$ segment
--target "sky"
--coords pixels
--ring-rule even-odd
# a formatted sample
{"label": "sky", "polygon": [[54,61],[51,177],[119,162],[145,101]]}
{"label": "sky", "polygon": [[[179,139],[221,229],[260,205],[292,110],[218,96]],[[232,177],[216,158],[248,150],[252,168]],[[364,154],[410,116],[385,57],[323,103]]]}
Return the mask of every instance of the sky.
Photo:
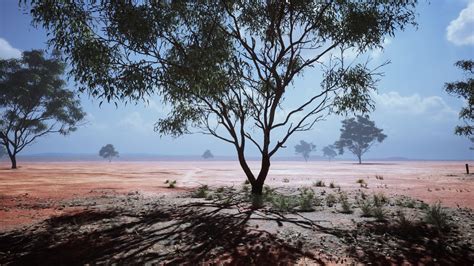
{"label": "sky", "polygon": [[[397,32],[394,38],[386,39],[383,50],[372,51],[370,55],[375,63],[382,63],[389,59],[391,63],[383,68],[384,76],[378,84],[378,92],[372,96],[376,103],[376,110],[369,116],[388,136],[384,142],[373,147],[364,157],[369,158],[403,157],[412,159],[459,160],[474,160],[474,151],[468,149],[470,142],[465,138],[454,135],[454,127],[459,124],[458,113],[465,102],[446,93],[443,88],[444,83],[464,79],[463,73],[453,65],[456,61],[464,59],[474,59],[474,0],[435,0],[430,3],[423,1],[417,6],[417,27],[409,27],[403,32]],[[153,131],[153,124],[166,113],[166,109],[157,98],[152,98],[149,104],[123,105],[103,104],[99,106],[99,100],[90,98],[87,94],[80,94],[81,102],[87,114],[87,123],[69,136],[50,135],[39,140],[24,150],[23,154],[54,153],[71,153],[94,154],[105,144],[111,143],[123,154],[199,155],[209,148],[215,155],[230,156],[234,155],[234,149],[228,144],[209,136],[195,134],[174,138],[167,136],[161,136]],[[18,8],[17,0],[1,0],[0,5],[0,58],[4,59],[20,57],[22,51],[34,49],[46,49],[47,36],[43,29],[31,27],[30,16]],[[342,120],[347,117],[334,115],[317,124],[313,130],[295,135],[289,142],[287,148],[279,151],[278,156],[294,156],[294,145],[302,139],[317,144],[316,155],[320,154],[323,147],[337,140]],[[301,77],[287,95],[289,103],[297,103],[311,95],[318,82],[310,73]],[[256,150],[250,150],[249,155],[256,155]],[[344,158],[352,158],[351,154],[344,154]]]}

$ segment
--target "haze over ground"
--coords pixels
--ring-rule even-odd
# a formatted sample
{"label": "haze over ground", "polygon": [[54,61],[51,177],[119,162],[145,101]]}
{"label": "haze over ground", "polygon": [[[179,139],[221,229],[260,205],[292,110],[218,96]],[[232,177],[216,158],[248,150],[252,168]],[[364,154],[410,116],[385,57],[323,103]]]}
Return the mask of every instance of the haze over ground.
{"label": "haze over ground", "polygon": [[[378,95],[374,95],[377,107],[371,117],[379,127],[383,128],[388,137],[383,143],[375,147],[364,156],[368,158],[404,157],[418,159],[473,159],[474,151],[468,149],[469,141],[465,138],[454,135],[454,128],[459,122],[456,116],[464,102],[445,93],[443,83],[463,79],[463,73],[453,65],[457,60],[474,58],[474,1],[456,0],[442,0],[429,3],[422,1],[419,6],[418,29],[409,28],[404,32],[399,32],[395,38],[386,40],[384,51],[372,51],[371,56],[375,64],[380,64],[387,60],[391,60],[391,64],[383,68],[385,75],[380,81]],[[87,115],[88,124],[66,138],[58,135],[53,135],[41,139],[25,150],[24,154],[51,153],[97,153],[100,147],[108,143],[113,143],[121,154],[134,153],[143,153],[169,155],[199,155],[208,148],[216,155],[234,156],[234,148],[212,137],[200,135],[190,135],[175,139],[160,136],[153,131],[153,124],[167,111],[158,98],[152,99],[147,107],[142,104],[115,107],[113,104],[104,104],[99,108],[99,101],[91,99],[85,94],[80,97]],[[42,29],[34,29],[30,24],[30,17],[19,10],[17,0],[0,1],[0,58],[18,57],[22,51],[33,49],[45,49],[46,34]],[[285,149],[276,154],[283,157],[294,156],[293,146],[301,139],[315,143],[317,147],[316,155],[326,145],[333,143],[339,136],[340,121],[345,117],[333,116],[320,123],[311,131],[294,136]],[[309,71],[305,76],[296,82],[293,96],[289,96],[289,105],[311,94],[311,89],[319,85],[319,78]],[[250,150],[249,155],[256,154],[256,150]],[[345,158],[353,158],[350,154]]]}

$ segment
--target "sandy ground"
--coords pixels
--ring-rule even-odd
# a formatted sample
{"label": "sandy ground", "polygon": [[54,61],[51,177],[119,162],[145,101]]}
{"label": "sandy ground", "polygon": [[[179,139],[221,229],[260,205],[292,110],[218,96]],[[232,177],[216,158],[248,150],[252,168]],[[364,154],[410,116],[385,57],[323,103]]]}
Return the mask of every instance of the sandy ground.
{"label": "sandy ground", "polygon": [[[160,162],[74,162],[47,163],[37,162],[20,162],[20,169],[10,170],[6,162],[0,163],[0,229],[8,229],[44,219],[54,215],[63,214],[65,210],[61,207],[61,200],[68,200],[92,195],[99,191],[111,191],[120,193],[139,192],[152,195],[163,195],[176,193],[206,184],[210,186],[232,185],[239,186],[245,179],[240,167],[234,162],[208,161]],[[368,184],[367,192],[383,191],[387,195],[404,195],[420,199],[429,203],[440,200],[443,205],[453,207],[459,206],[474,209],[474,175],[465,175],[464,161],[450,162],[391,162],[369,163],[358,165],[351,162],[319,162],[274,162],[266,183],[273,187],[290,187],[311,186],[316,180],[322,180],[328,185],[333,182],[345,190],[361,189],[356,180],[363,178]],[[168,189],[165,180],[177,180],[176,189]],[[258,162],[253,162],[250,167],[258,170]],[[382,180],[375,178],[376,174],[382,176]],[[52,208],[44,208],[43,204],[47,204]],[[68,207],[67,212],[75,211]]]}

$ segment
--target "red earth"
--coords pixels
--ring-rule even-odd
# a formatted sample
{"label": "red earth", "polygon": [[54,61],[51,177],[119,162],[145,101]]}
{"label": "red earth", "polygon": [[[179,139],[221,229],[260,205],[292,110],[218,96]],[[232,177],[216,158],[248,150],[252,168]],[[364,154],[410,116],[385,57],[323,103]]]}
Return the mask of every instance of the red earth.
{"label": "red earth", "polygon": [[[178,162],[157,161],[149,162],[23,162],[18,170],[10,170],[6,162],[0,163],[0,231],[6,230],[30,224],[59,214],[81,211],[74,208],[61,209],[61,201],[92,196],[98,192],[109,191],[115,193],[126,193],[138,191],[147,195],[172,195],[205,184],[212,186],[239,186],[246,180],[237,162],[227,161],[182,161]],[[367,192],[383,192],[388,195],[404,195],[420,199],[429,203],[441,201],[443,205],[453,207],[466,207],[474,209],[474,175],[465,175],[465,161],[415,161],[366,163],[361,165],[343,161],[327,162],[291,162],[275,161],[265,184],[275,187],[289,186],[293,187],[310,186],[317,180],[322,180],[327,184],[333,182],[344,190],[361,189],[356,181],[363,178],[368,185]],[[165,180],[177,180],[176,189],[167,188]],[[258,162],[250,162],[252,169],[258,169]],[[377,180],[376,175],[383,177]],[[48,207],[40,206],[47,203]]]}

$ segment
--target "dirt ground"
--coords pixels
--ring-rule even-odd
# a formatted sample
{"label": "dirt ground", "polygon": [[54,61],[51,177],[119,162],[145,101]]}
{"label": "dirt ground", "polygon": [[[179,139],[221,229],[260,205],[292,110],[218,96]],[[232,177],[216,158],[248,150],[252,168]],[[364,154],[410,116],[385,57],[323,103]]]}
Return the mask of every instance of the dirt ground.
{"label": "dirt ground", "polygon": [[[472,265],[474,258],[474,175],[465,175],[464,162],[387,162],[358,165],[351,162],[274,162],[266,183],[267,187],[261,207],[256,208],[240,169],[236,163],[215,161],[171,162],[91,162],[57,163],[23,162],[18,170],[9,170],[7,164],[0,164],[0,264],[13,265],[42,264],[46,265],[105,264],[135,264],[150,263],[163,264],[296,265],[374,263],[384,265],[395,264]],[[446,220],[450,226],[442,228],[426,220],[427,214],[438,215],[427,205],[438,201],[444,206],[437,220]],[[311,191],[311,210],[301,210],[303,196],[305,192],[304,186]],[[367,201],[373,209],[368,217],[362,208]],[[176,188],[169,188],[167,181],[176,180]],[[209,186],[200,197],[197,193],[204,185]],[[376,209],[381,211],[382,218],[377,218]],[[253,163],[252,168],[258,168],[258,163]],[[316,186],[318,180],[325,184]]]}

